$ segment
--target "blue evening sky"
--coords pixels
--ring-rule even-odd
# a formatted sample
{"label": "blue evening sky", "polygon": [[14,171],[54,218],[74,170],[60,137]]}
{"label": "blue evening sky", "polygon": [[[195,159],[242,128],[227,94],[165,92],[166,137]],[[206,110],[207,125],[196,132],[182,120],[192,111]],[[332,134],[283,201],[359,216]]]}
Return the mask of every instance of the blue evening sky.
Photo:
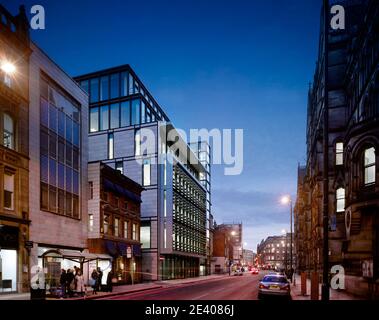
{"label": "blue evening sky", "polygon": [[8,0],[1,2],[14,14],[20,4],[25,4],[28,11],[33,4],[42,4],[46,11],[46,31],[32,31],[32,39],[58,64],[69,74],[73,76],[109,67],[129,63],[177,127],[187,130],[191,128],[244,128],[244,170],[242,175],[233,177],[224,176],[222,166],[215,166],[212,173],[213,213],[218,223],[240,221],[244,223],[244,240],[249,248],[256,250],[256,245],[263,238],[289,228],[289,209],[281,206],[278,201],[282,194],[296,194],[297,165],[305,160],[305,127],[308,83],[312,80],[317,53],[321,0],[237,0],[230,1],[200,0],[101,1],[79,0],[27,0],[21,1]]}

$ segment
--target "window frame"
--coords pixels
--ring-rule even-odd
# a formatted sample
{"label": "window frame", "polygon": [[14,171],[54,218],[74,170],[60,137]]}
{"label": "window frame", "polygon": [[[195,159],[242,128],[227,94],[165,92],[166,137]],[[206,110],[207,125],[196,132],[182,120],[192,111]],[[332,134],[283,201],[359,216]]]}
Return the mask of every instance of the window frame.
{"label": "window frame", "polygon": [[[363,178],[364,186],[367,187],[372,186],[376,184],[376,148],[372,146],[364,149],[363,156]],[[371,163],[366,163],[366,153],[373,148],[374,156],[374,161]],[[374,169],[374,174],[373,181],[368,181],[368,177],[367,173],[370,171],[367,171],[373,167]]]}

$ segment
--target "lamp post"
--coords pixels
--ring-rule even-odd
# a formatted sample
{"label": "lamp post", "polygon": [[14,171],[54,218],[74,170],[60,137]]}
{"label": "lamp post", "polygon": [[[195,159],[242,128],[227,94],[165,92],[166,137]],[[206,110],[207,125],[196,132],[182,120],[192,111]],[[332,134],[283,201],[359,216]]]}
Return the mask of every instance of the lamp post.
{"label": "lamp post", "polygon": [[293,207],[292,200],[290,196],[283,196],[281,200],[281,203],[284,205],[288,205],[289,203],[290,211],[290,268],[291,280],[292,282],[292,278],[293,260],[293,217],[292,219],[293,213]]}

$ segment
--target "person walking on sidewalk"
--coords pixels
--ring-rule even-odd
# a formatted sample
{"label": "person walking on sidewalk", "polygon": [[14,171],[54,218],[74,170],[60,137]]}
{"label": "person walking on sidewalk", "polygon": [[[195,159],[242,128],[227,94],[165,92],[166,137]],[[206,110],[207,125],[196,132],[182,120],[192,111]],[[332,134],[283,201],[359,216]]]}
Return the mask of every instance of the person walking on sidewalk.
{"label": "person walking on sidewalk", "polygon": [[107,276],[107,290],[108,292],[112,292],[113,290],[113,281],[112,283],[113,277],[113,272],[111,269]]}
{"label": "person walking on sidewalk", "polygon": [[76,291],[79,295],[84,296],[85,294],[85,292],[84,279],[80,269],[78,269],[77,272],[77,274],[75,278],[76,282]]}
{"label": "person walking on sidewalk", "polygon": [[66,280],[67,290],[69,297],[72,297],[75,289],[75,277],[72,270],[70,269],[68,269],[67,272],[67,276]]}
{"label": "person walking on sidewalk", "polygon": [[91,276],[90,283],[90,284],[93,289],[93,294],[97,294],[98,282],[98,274],[96,270],[97,269],[93,269]]}
{"label": "person walking on sidewalk", "polygon": [[101,291],[101,287],[102,283],[103,273],[100,267],[98,267],[97,270],[98,277],[97,282],[97,291]]}
{"label": "person walking on sidewalk", "polygon": [[67,279],[67,274],[65,269],[62,269],[61,272],[60,280],[61,292],[61,299],[65,298],[66,297]]}

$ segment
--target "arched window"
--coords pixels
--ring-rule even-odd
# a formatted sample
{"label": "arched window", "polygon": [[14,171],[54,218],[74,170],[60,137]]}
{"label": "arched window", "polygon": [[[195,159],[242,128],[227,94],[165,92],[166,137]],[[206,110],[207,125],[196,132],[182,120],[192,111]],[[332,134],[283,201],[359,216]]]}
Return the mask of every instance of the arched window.
{"label": "arched window", "polygon": [[344,212],[345,210],[345,189],[343,188],[338,188],[336,192],[336,212],[339,213]]}
{"label": "arched window", "polygon": [[365,185],[370,185],[375,183],[376,181],[376,160],[375,149],[376,148],[372,147],[370,148],[365,150],[364,155],[364,181]]}
{"label": "arched window", "polygon": [[335,150],[336,154],[336,165],[338,166],[343,165],[344,151],[344,146],[343,142],[338,142],[337,141]]}
{"label": "arched window", "polygon": [[14,122],[12,117],[7,114],[4,114],[3,119],[4,135],[3,133],[4,142],[4,146],[10,149],[14,149]]}

